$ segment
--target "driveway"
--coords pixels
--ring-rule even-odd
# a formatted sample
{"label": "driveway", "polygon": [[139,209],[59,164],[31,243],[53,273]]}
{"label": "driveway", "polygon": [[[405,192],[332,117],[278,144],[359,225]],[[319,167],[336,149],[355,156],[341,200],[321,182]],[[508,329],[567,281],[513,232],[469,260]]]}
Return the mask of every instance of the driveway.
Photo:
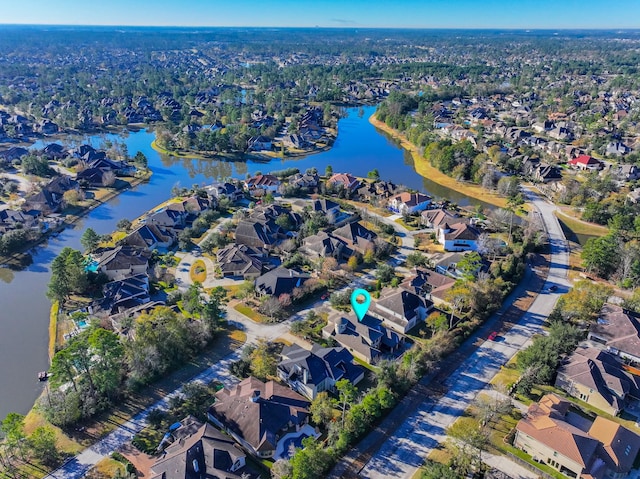
{"label": "driveway", "polygon": [[[551,247],[551,262],[548,277],[541,293],[516,325],[502,336],[503,341],[487,341],[478,348],[463,365],[456,370],[445,382],[448,392],[437,400],[426,398],[384,443],[359,472],[358,477],[372,479],[411,478],[431,451],[446,439],[446,430],[467,408],[480,392],[486,389],[489,382],[499,371],[501,366],[522,349],[528,346],[531,336],[540,332],[542,323],[551,312],[560,295],[568,291],[570,285],[567,279],[568,259],[569,250],[564,235],[554,214],[555,207],[538,197],[534,192],[527,190],[526,195],[540,216],[548,233]],[[537,478],[535,474],[504,457],[485,455],[485,462],[515,478]],[[554,293],[548,292],[551,285],[558,287]]]}

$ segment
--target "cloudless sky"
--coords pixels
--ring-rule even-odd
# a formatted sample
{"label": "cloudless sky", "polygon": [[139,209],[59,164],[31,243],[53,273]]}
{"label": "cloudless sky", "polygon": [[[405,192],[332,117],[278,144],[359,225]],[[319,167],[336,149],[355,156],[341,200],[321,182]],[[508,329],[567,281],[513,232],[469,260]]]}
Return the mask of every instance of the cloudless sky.
{"label": "cloudless sky", "polygon": [[420,28],[546,28],[640,28],[640,0],[370,0],[126,0],[0,0],[0,24],[128,25],[179,26],[239,26],[328,27],[397,27]]}

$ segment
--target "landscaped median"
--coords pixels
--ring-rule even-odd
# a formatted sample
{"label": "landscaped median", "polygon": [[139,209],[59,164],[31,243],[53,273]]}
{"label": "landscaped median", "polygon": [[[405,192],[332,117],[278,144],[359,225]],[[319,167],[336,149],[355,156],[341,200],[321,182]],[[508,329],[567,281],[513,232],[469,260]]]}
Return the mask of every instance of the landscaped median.
{"label": "landscaped median", "polygon": [[190,269],[190,277],[192,282],[198,282],[202,284],[206,280],[207,276],[207,270],[206,265],[204,261],[198,258],[192,265]]}

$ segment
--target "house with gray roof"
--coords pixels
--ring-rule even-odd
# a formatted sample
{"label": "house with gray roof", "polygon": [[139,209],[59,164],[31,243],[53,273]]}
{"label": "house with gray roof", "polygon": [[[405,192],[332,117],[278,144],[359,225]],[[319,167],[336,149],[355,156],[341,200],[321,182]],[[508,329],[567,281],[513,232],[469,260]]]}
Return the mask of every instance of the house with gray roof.
{"label": "house with gray roof", "polygon": [[353,223],[349,223],[333,231],[333,235],[346,243],[347,247],[363,255],[367,250],[376,248],[374,242],[377,237],[375,233],[369,230],[359,223],[354,221]]}
{"label": "house with gray roof", "polygon": [[433,303],[422,298],[418,295],[412,292],[403,289],[391,288],[387,288],[381,292],[380,298],[373,303],[368,313],[369,314],[383,321],[383,325],[400,333],[405,334],[420,323],[425,320],[427,314],[433,307]]}
{"label": "house with gray roof", "polygon": [[208,410],[208,419],[229,434],[246,450],[258,457],[267,458],[272,457],[282,436],[291,431],[297,431],[308,422],[310,402],[305,397],[294,391],[273,381],[263,382],[253,377],[249,377],[231,388],[225,388],[217,392],[213,403]]}
{"label": "house with gray roof", "polygon": [[121,244],[141,248],[145,248],[152,250],[159,248],[169,248],[176,240],[175,235],[172,230],[158,225],[150,224],[146,224],[137,228],[124,238],[121,242]]}
{"label": "house with gray roof", "polygon": [[295,391],[312,400],[322,391],[332,391],[337,381],[346,379],[355,385],[364,378],[364,368],[354,363],[352,354],[343,347],[327,348],[314,344],[310,351],[295,344],[290,346],[285,346],[281,354],[281,360],[277,367],[278,377],[287,384]]}
{"label": "house with gray roof", "polygon": [[346,241],[324,231],[318,233],[304,238],[303,243],[299,250],[303,254],[312,258],[325,258],[330,257],[335,258],[338,262],[347,260],[353,255],[354,251],[348,247]]}
{"label": "house with gray roof", "polygon": [[370,364],[375,363],[386,356],[392,355],[403,345],[403,339],[395,331],[384,328],[382,320],[366,314],[360,322],[353,314],[346,315],[337,312],[329,316],[327,324],[322,331],[323,338],[332,338],[356,357]]}
{"label": "house with gray roof", "polygon": [[310,278],[309,274],[303,273],[282,267],[278,267],[258,277],[255,282],[255,288],[257,293],[262,296],[273,296],[277,298],[282,294],[292,294],[293,290],[301,287]]}
{"label": "house with gray roof", "polygon": [[579,347],[574,353],[564,359],[557,372],[555,386],[565,391],[571,395],[611,415],[618,415],[626,406],[627,400],[632,397],[636,399],[640,397],[640,377],[631,374],[625,370],[623,365],[612,353],[591,347]]}
{"label": "house with gray roof", "polygon": [[638,314],[613,304],[607,303],[603,307],[595,323],[591,324],[588,335],[588,339],[599,344],[604,348],[623,359],[632,362],[636,364],[640,364],[640,319]]}
{"label": "house with gray roof", "polygon": [[206,478],[229,479],[251,479],[259,477],[246,467],[246,454],[230,437],[223,434],[212,425],[208,423],[203,424],[191,416],[180,421],[180,427],[170,432],[170,436],[173,441],[151,467],[151,479],[199,479]]}
{"label": "house with gray roof", "polygon": [[447,293],[453,286],[456,280],[448,276],[426,268],[414,268],[414,274],[405,280],[400,286],[405,289],[414,293],[432,302],[437,305],[445,302],[445,297]]}
{"label": "house with gray roof", "polygon": [[148,263],[150,254],[147,250],[136,248],[126,245],[121,245],[109,250],[104,251],[98,259],[98,269],[103,273],[111,280],[120,280],[132,275],[143,273],[146,274],[148,267]]}
{"label": "house with gray roof", "polygon": [[249,279],[254,279],[258,277],[263,273],[264,265],[263,261],[267,258],[264,250],[244,245],[230,244],[218,251],[217,256],[218,265],[223,275],[227,277]]}
{"label": "house with gray roof", "polygon": [[276,224],[273,220],[261,222],[256,219],[240,220],[236,227],[235,234],[235,243],[239,245],[245,245],[254,248],[262,248],[269,249],[277,245],[282,239],[286,237],[281,227]]}

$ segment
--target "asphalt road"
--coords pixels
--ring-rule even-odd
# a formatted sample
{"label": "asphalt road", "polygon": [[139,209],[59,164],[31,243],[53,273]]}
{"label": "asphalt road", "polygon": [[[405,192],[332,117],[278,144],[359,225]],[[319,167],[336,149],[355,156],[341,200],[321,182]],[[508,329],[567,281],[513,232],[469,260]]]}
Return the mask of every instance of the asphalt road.
{"label": "asphalt road", "polygon": [[[547,281],[541,293],[516,325],[493,341],[487,341],[478,348],[474,354],[446,380],[447,393],[437,400],[426,398],[420,405],[399,427],[359,472],[358,477],[372,479],[411,478],[427,456],[446,436],[445,431],[466,409],[480,392],[486,388],[489,382],[499,371],[501,366],[526,345],[535,333],[540,332],[542,323],[552,310],[559,296],[569,290],[567,275],[569,250],[566,239],[554,214],[555,207],[540,198],[531,191],[526,191],[529,200],[535,207],[548,232],[551,249],[551,262]],[[505,458],[486,455],[485,460],[513,477],[535,477],[537,476]],[[552,292],[548,289],[552,286],[558,288]]]}

